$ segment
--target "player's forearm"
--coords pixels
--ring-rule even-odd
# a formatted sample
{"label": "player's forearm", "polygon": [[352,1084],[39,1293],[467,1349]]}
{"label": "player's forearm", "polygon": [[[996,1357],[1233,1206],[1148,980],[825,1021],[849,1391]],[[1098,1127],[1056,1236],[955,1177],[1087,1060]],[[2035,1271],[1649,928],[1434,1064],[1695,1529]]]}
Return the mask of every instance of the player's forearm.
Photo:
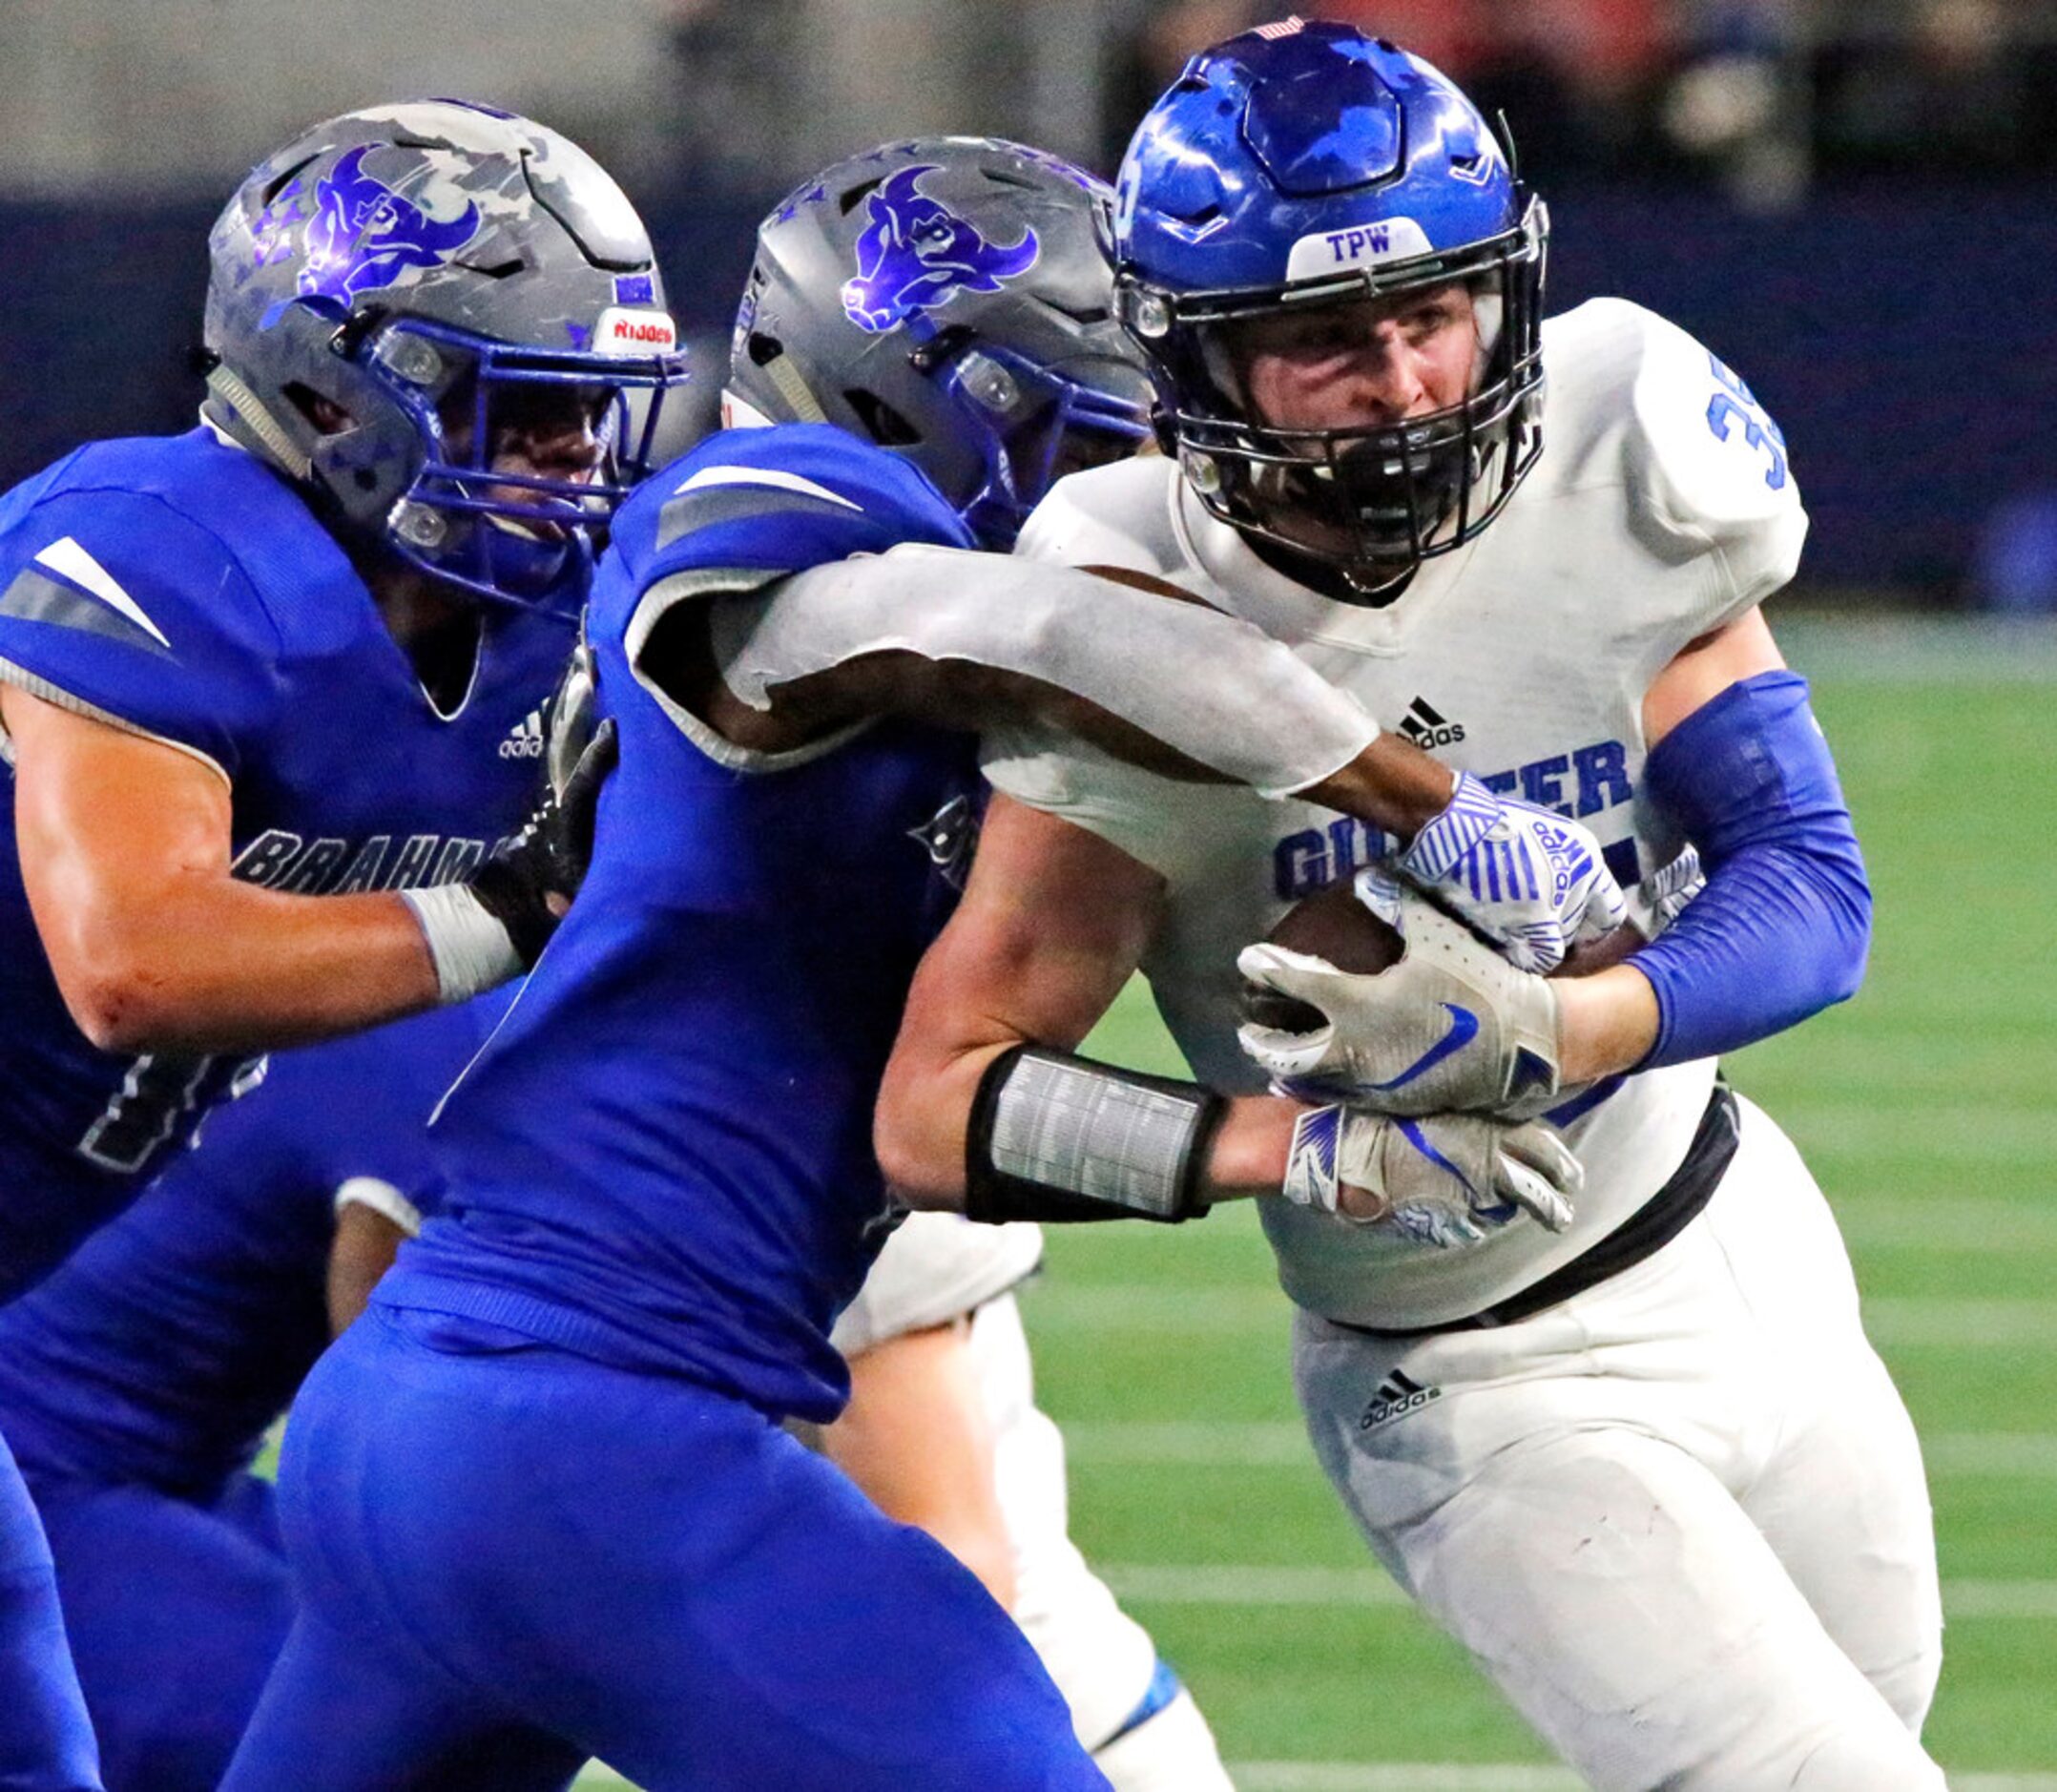
{"label": "player's forearm", "polygon": [[1326,778],[1298,793],[1306,800],[1348,814],[1406,842],[1448,806],[1456,782],[1452,770],[1397,735],[1382,732],[1350,761]]}
{"label": "player's forearm", "polygon": [[[1096,742],[1175,776],[1195,768],[1277,796],[1335,777],[1374,740],[1379,730],[1358,704],[1254,626],[1194,603],[1174,602],[1071,568],[938,549],[904,548],[883,555],[809,569],[783,581],[768,598],[723,606],[717,614],[715,655],[727,688],[745,705],[767,711],[794,691],[830,715],[837,709],[824,680],[845,683],[870,706],[959,717],[983,673],[1002,675],[1003,714],[972,715],[985,724],[1022,714],[1024,686],[1037,687],[1055,702],[1076,701],[1116,724]],[[894,681],[881,686],[881,661]]]}
{"label": "player's forearm", "polygon": [[337,897],[282,896],[223,877],[170,887],[155,902],[88,923],[69,948],[51,952],[68,1007],[83,1031],[101,1049],[114,1052],[247,1052],[297,1045],[348,1032],[433,1007],[439,996],[435,969],[419,925],[400,898],[387,894]]}
{"label": "player's forearm", "polygon": [[1620,965],[1587,977],[1564,977],[1554,984],[1558,1013],[1559,1078],[1564,1086],[1588,1083],[1633,1069],[1647,1057],[1658,1032],[1657,1003],[1649,980],[1630,965]]}
{"label": "player's forearm", "polygon": [[959,1211],[966,1202],[966,1133],[978,1090],[991,1062],[1017,1041],[1009,1038],[963,1049],[952,1049],[904,1031],[883,1082],[874,1120],[874,1151],[894,1195],[911,1208]]}

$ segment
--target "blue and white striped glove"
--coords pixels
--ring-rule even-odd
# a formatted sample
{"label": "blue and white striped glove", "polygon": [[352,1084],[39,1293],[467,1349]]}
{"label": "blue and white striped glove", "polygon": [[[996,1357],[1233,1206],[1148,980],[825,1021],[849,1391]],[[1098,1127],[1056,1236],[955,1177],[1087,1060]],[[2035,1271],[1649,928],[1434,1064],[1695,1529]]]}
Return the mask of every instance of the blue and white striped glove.
{"label": "blue and white striped glove", "polygon": [[1621,923],[1627,913],[1624,895],[1589,830],[1548,810],[1497,797],[1469,773],[1458,773],[1451,802],[1387,863],[1410,882],[1432,893],[1522,969],[1545,974],[1561,962],[1574,943],[1602,937]]}

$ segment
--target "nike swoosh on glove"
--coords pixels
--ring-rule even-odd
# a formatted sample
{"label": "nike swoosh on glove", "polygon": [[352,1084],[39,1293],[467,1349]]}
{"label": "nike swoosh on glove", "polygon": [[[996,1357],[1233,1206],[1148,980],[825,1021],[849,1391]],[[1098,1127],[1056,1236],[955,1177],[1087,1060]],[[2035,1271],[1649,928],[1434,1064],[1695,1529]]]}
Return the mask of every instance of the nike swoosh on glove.
{"label": "nike swoosh on glove", "polygon": [[1327,1024],[1300,1032],[1245,1022],[1236,1035],[1243,1050],[1284,1092],[1310,1099],[1340,1098],[1386,1113],[1416,1115],[1469,1111],[1516,1119],[1535,1118],[1570,1095],[1559,1080],[1558,999],[1548,981],[1510,965],[1428,898],[1369,869],[1355,881],[1357,900],[1402,934],[1405,946],[1400,959],[1380,973],[1349,973],[1319,959],[1264,942],[1245,948],[1236,962],[1243,978],[1312,1007]]}
{"label": "nike swoosh on glove", "polygon": [[1297,1119],[1281,1193],[1288,1199],[1367,1226],[1387,1228],[1428,1247],[1450,1250],[1478,1243],[1526,1214],[1553,1232],[1564,1232],[1573,1219],[1572,1198],[1583,1185],[1583,1167],[1555,1132],[1538,1121],[1513,1126],[1482,1115],[1447,1115],[1407,1119],[1338,1104],[1307,1111]]}

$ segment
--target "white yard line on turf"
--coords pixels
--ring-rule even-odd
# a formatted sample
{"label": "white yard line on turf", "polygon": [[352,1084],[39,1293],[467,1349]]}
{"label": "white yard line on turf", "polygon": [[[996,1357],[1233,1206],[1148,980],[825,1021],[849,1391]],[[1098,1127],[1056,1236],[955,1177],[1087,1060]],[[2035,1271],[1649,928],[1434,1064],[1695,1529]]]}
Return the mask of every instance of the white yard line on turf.
{"label": "white yard line on turf", "polygon": [[[1068,1422],[1063,1427],[1070,1460],[1080,1466],[1146,1466],[1268,1468],[1312,1466],[1312,1453],[1301,1427],[1293,1421],[1216,1422]],[[1964,1432],[1924,1434],[1923,1456],[1932,1477],[2057,1479],[2057,1433]]]}
{"label": "white yard line on turf", "polygon": [[[1122,1597],[1141,1604],[1340,1608],[1403,1605],[1405,1595],[1379,1570],[1236,1564],[1096,1564],[1103,1579]],[[2057,1580],[1945,1579],[1942,1589],[1945,1616],[1950,1619],[2057,1619]]]}
{"label": "white yard line on turf", "polygon": [[2019,1256],[2033,1253],[2057,1261],[2057,1209],[2002,1198],[1959,1197],[1932,1201],[1868,1196],[1834,1202],[1839,1226],[1856,1253],[1882,1250],[1918,1250],[1927,1254]]}
{"label": "white yard line on turf", "polygon": [[1900,682],[2038,682],[2057,677],[2057,627],[2045,618],[1871,615],[1797,611],[1774,613],[1774,625],[1788,662],[1817,679]]}

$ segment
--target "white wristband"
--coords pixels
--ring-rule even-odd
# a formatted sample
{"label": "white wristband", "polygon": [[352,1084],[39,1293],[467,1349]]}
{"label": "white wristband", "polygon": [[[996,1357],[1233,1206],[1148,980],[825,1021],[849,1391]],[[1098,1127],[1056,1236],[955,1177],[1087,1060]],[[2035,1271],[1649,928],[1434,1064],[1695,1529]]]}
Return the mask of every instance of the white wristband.
{"label": "white wristband", "polygon": [[400,891],[401,896],[413,912],[429,949],[438,979],[440,1002],[447,1007],[499,986],[519,973],[523,967],[504,925],[484,908],[470,889],[460,884]]}
{"label": "white wristband", "polygon": [[357,1176],[348,1178],[338,1187],[332,1203],[339,1218],[346,1206],[358,1205],[379,1214],[410,1238],[418,1236],[422,1225],[422,1216],[417,1206],[392,1183],[371,1176]]}

